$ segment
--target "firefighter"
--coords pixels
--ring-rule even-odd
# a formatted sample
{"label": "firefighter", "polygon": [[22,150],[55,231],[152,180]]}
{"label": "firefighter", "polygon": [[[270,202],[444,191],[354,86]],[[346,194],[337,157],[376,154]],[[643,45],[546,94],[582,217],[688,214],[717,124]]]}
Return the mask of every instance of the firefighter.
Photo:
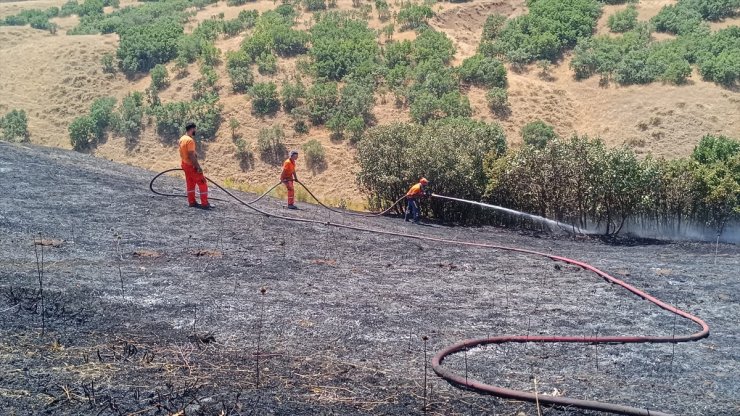
{"label": "firefighter", "polygon": [[287,188],[288,209],[298,209],[294,204],[295,200],[294,181],[298,181],[296,173],[296,161],[298,157],[298,150],[291,150],[289,154],[289,158],[284,161],[280,178]]}
{"label": "firefighter", "polygon": [[[186,134],[179,139],[179,151],[181,159],[181,167],[185,173],[187,197],[189,206],[204,209],[211,209],[212,207],[208,201],[208,186],[201,166],[200,166],[196,152],[196,143],[194,139],[196,132],[196,125],[192,123],[186,126]],[[199,189],[201,203],[199,205],[196,201],[195,191],[196,185]]]}
{"label": "firefighter", "polygon": [[407,207],[404,218],[408,223],[410,215],[413,219],[414,224],[419,224],[420,209],[419,208],[419,199],[422,197],[429,196],[429,193],[427,189],[428,181],[426,178],[421,178],[419,182],[411,187],[405,196],[407,203]]}

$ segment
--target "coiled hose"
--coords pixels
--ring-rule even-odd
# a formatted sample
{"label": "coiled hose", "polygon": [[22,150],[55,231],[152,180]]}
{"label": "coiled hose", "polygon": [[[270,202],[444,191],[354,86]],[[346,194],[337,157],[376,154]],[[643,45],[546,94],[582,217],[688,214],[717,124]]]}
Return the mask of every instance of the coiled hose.
{"label": "coiled hose", "polygon": [[[709,336],[709,326],[700,318],[668,304],[589,264],[568,258],[521,248],[439,238],[415,234],[391,231],[288,216],[270,213],[252,205],[278,186],[280,182],[253,201],[245,202],[211,179],[206,178],[209,182],[239,203],[265,216],[293,222],[319,224],[351,230],[445,244],[501,250],[543,257],[556,261],[577,266],[594,273],[609,283],[615,284],[669,312],[696,323],[701,329],[693,334],[677,336],[598,336],[586,337],[564,336],[499,336],[469,339],[460,341],[437,352],[432,359],[432,367],[436,374],[451,383],[471,390],[502,397],[548,405],[574,407],[617,414],[639,416],[670,416],[669,414],[657,411],[602,402],[544,395],[537,395],[532,393],[491,385],[465,377],[443,366],[444,359],[450,355],[484,345],[491,344],[536,342],[534,343],[625,343],[676,343],[700,340]],[[176,171],[181,169],[170,169],[155,176],[150,183],[150,190],[157,195],[179,197],[186,195],[167,194],[155,191],[153,185],[157,178],[168,172]],[[303,184],[299,182],[306,190],[321,206],[334,212],[345,213],[327,206],[320,202]],[[362,215],[381,215],[377,214],[360,214]]]}

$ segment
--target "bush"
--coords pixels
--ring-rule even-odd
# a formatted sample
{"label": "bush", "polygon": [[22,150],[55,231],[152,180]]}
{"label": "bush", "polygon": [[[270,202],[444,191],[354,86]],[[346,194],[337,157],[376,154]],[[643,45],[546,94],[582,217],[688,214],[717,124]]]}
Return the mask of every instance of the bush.
{"label": "bush", "polygon": [[496,39],[499,35],[505,26],[507,20],[506,16],[498,14],[490,14],[486,19],[483,29],[482,37],[482,41],[492,41]]}
{"label": "bush", "polygon": [[320,142],[315,139],[312,139],[303,145],[302,148],[306,161],[307,166],[312,172],[323,171],[327,167],[325,150]]}
{"label": "bush", "polygon": [[169,85],[169,77],[167,69],[164,65],[160,64],[156,64],[150,73],[151,77],[151,87],[155,90],[161,90],[165,88]]}
{"label": "bush", "polygon": [[379,50],[375,37],[374,31],[368,27],[366,22],[353,20],[343,17],[336,12],[326,12],[310,30],[312,38],[312,47],[310,51],[315,63],[316,73],[319,78],[330,80],[341,80],[346,76],[352,74],[360,75],[369,73],[376,63]]}
{"label": "bush", "polygon": [[631,30],[637,25],[637,21],[638,13],[635,5],[631,5],[623,10],[615,13],[609,17],[607,24],[612,32],[621,33]]}
{"label": "bush", "polygon": [[255,114],[262,115],[272,114],[278,111],[280,104],[278,97],[277,88],[275,84],[271,82],[265,83],[256,83],[250,88],[249,93],[252,99],[252,109]]}
{"label": "bush", "polygon": [[446,34],[427,27],[419,33],[413,43],[411,58],[418,64],[435,61],[440,61],[444,64],[448,64],[455,55],[455,49],[453,44]]}
{"label": "bush", "polygon": [[123,71],[129,75],[150,70],[157,64],[165,63],[177,56],[177,43],[183,32],[182,26],[171,20],[165,20],[159,23],[134,27],[121,33],[117,56],[120,61]]}
{"label": "bush", "polygon": [[60,17],[67,17],[74,14],[77,14],[77,9],[79,6],[76,0],[68,0],[60,9],[58,15]]}
{"label": "bush", "polygon": [[323,124],[333,115],[339,100],[337,84],[332,82],[326,83],[316,83],[312,85],[308,92],[307,99],[307,107],[309,118],[314,125],[319,125]]}
{"label": "bush", "polygon": [[542,59],[555,60],[565,50],[574,46],[578,39],[590,37],[601,13],[601,4],[595,0],[573,0],[566,2],[558,0],[538,0],[529,2],[529,13],[509,20],[492,45],[486,48],[498,54],[505,55],[511,62],[520,64]]}
{"label": "bush", "polygon": [[548,143],[557,138],[557,136],[552,126],[547,124],[540,120],[531,122],[522,127],[521,134],[524,144],[533,147],[543,149]]}
{"label": "bush", "polygon": [[697,11],[693,9],[678,5],[667,5],[661,9],[659,13],[650,20],[658,32],[666,32],[676,34],[687,34],[692,32],[701,25],[702,18],[701,14]]}
{"label": "bush", "polygon": [[465,59],[462,64],[458,69],[458,73],[461,81],[471,84],[488,87],[495,87],[504,88],[507,84],[506,70],[502,63],[495,58],[485,57],[479,54],[477,54],[472,57]]}
{"label": "bush", "polygon": [[69,126],[68,130],[71,144],[74,150],[79,151],[87,149],[96,143],[96,139],[95,124],[90,116],[85,115],[75,118]]}
{"label": "bush", "polygon": [[489,90],[486,94],[486,99],[489,109],[493,112],[500,115],[508,114],[510,110],[510,105],[508,99],[508,93],[506,89],[498,87],[494,87]]}
{"label": "bush", "polygon": [[272,75],[277,73],[278,70],[276,57],[270,53],[265,53],[259,57],[256,61],[259,73],[264,75],[268,74]]}
{"label": "bush", "polygon": [[705,135],[694,149],[691,158],[701,164],[711,164],[719,162],[727,162],[736,156],[740,154],[740,141],[724,136]]}
{"label": "bush", "polygon": [[213,140],[220,126],[220,115],[222,107],[218,102],[218,98],[211,98],[190,102],[172,102],[152,108],[152,113],[156,119],[157,133],[168,142],[173,142],[177,140],[184,131],[184,126],[192,122],[198,126],[196,140]]}
{"label": "bush", "polygon": [[302,82],[299,80],[294,83],[284,82],[281,89],[282,107],[286,113],[290,113],[293,109],[302,105],[302,101],[306,98],[306,89]]}
{"label": "bush", "polygon": [[254,77],[250,67],[251,61],[247,55],[242,51],[236,52],[228,52],[227,57],[227,72],[231,81],[233,91],[242,93],[247,92],[254,82]]}
{"label": "bush", "polygon": [[103,71],[107,73],[115,73],[116,71],[113,55],[109,53],[105,53],[102,57],[101,59],[101,63],[103,68]]}
{"label": "bush", "polygon": [[256,0],[227,0],[227,5],[230,6],[240,6],[248,3],[258,1]]}
{"label": "bush", "polygon": [[304,6],[307,11],[315,11],[324,10],[327,8],[326,1],[324,0],[303,0],[303,2]]}
{"label": "bush", "polygon": [[[357,176],[358,183],[362,189],[369,193],[376,206],[386,206],[405,193],[410,185],[423,176],[430,180],[435,193],[453,195],[472,200],[480,200],[486,184],[484,162],[486,155],[502,156],[506,149],[506,140],[502,129],[498,125],[465,119],[454,118],[430,123],[424,126],[407,123],[397,123],[374,127],[367,132],[357,146],[357,157],[361,168]],[[433,200],[431,204],[432,213],[437,218],[454,221],[472,221],[479,217],[480,211],[476,209],[466,210],[454,205]]]}
{"label": "bush", "polygon": [[25,110],[16,110],[14,109],[7,113],[4,117],[0,118],[0,127],[3,131],[2,140],[12,142],[28,142],[30,137],[28,130],[27,121],[27,116]]}
{"label": "bush", "polygon": [[235,156],[239,162],[240,166],[243,170],[247,170],[253,166],[254,160],[254,155],[251,144],[247,142],[243,139],[241,137],[237,137],[234,142],[236,149]]}
{"label": "bush", "polygon": [[402,30],[409,29],[414,29],[427,24],[429,18],[434,17],[434,13],[430,7],[426,5],[406,4],[408,5],[403,6],[399,12],[397,18],[399,23],[401,24]]}
{"label": "bush", "polygon": [[709,36],[701,38],[696,42],[696,60],[701,74],[703,78],[723,85],[729,87],[736,85],[740,80],[740,27],[734,26],[719,31]]}
{"label": "bush", "polygon": [[285,136],[281,126],[276,125],[269,128],[264,128],[259,131],[257,142],[257,148],[260,154],[260,157],[264,162],[275,165],[279,165],[283,160],[286,155],[287,151],[284,140]]}
{"label": "bush", "polygon": [[101,141],[105,139],[108,128],[111,127],[115,119],[114,114],[114,110],[116,103],[116,99],[111,97],[104,97],[95,100],[91,106],[89,116],[94,125],[94,130],[97,141]]}
{"label": "bush", "polygon": [[130,140],[137,138],[141,132],[142,120],[144,113],[144,109],[143,94],[139,92],[132,92],[125,97],[119,107],[115,127],[116,132]]}

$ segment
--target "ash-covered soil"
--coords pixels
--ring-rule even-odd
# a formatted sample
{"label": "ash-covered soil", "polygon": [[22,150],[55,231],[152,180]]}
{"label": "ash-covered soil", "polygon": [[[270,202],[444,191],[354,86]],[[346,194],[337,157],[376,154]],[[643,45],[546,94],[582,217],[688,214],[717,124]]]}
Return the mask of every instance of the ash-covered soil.
{"label": "ash-covered soil", "polygon": [[[221,203],[211,212],[187,208],[184,200],[152,196],[147,187],[153,173],[62,150],[0,144],[0,169],[4,198],[0,199],[0,404],[3,414],[199,415],[231,414],[444,414],[537,415],[536,406],[460,390],[435,377],[428,363],[435,351],[460,339],[496,334],[633,335],[693,333],[696,327],[580,269],[539,258],[509,252],[423,242],[267,218],[238,205]],[[280,200],[261,200],[260,207],[283,214],[464,240],[518,246],[584,260],[706,320],[712,329],[709,339],[687,344],[615,345],[510,344],[473,350],[450,358],[445,364],[481,381],[524,390],[555,394],[655,409],[682,415],[740,415],[740,353],[737,318],[740,314],[740,250],[733,245],[715,245],[625,240],[614,242],[487,228],[408,225],[399,219],[344,217],[304,203],[300,212],[285,211]],[[541,408],[543,415],[596,414],[575,409]],[[160,185],[169,191],[184,187],[180,178],[165,178]]]}

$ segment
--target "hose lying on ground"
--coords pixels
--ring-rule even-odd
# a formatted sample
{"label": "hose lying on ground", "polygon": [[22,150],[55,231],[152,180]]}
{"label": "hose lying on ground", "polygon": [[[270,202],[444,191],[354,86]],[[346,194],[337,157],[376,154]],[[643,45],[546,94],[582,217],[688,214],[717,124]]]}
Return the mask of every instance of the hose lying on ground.
{"label": "hose lying on ground", "polygon": [[[696,323],[701,329],[693,334],[677,336],[600,336],[586,337],[564,336],[502,336],[471,339],[460,341],[437,352],[432,359],[432,367],[436,374],[451,383],[471,390],[503,397],[549,405],[574,407],[617,414],[640,416],[670,416],[666,413],[651,410],[594,401],[537,394],[490,385],[461,375],[443,366],[444,359],[453,354],[483,345],[513,342],[518,343],[534,342],[539,343],[561,342],[568,343],[675,343],[701,340],[709,335],[709,327],[702,319],[668,304],[589,264],[568,258],[521,248],[432,237],[416,234],[397,232],[288,216],[270,213],[252,205],[264,197],[266,193],[251,202],[245,202],[211,179],[206,178],[209,182],[239,203],[266,216],[288,221],[313,224],[321,224],[351,230],[438,243],[508,251],[542,257],[577,266],[594,273],[609,283],[615,284],[669,312]],[[159,195],[172,196],[185,196],[164,194],[154,191],[153,184],[155,179],[163,174],[158,174],[150,184],[150,189]],[[322,206],[336,212],[345,213],[328,207],[318,201]],[[313,194],[308,192],[314,199],[318,200]]]}

